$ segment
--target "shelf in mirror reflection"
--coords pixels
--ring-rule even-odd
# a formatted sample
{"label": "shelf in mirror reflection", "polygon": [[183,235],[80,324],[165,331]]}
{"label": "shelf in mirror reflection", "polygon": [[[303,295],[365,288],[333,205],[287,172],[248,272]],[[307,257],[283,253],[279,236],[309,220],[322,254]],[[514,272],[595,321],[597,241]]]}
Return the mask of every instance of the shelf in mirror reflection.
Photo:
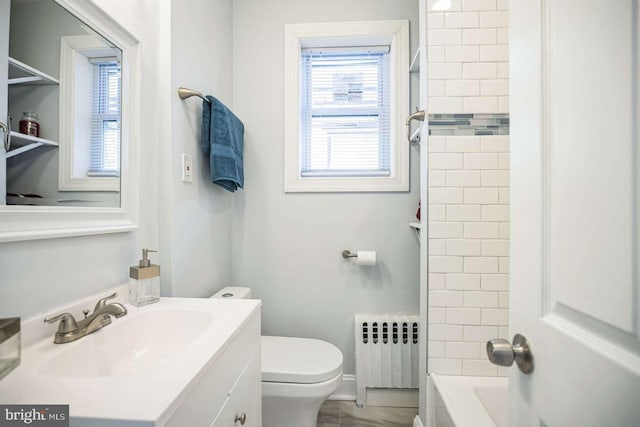
{"label": "shelf in mirror reflection", "polygon": [[28,84],[52,84],[56,85],[59,84],[58,79],[49,75],[13,58],[8,57],[9,71],[9,78],[7,81],[7,85]]}
{"label": "shelf in mirror reflection", "polygon": [[54,141],[28,135],[13,131],[11,131],[11,147],[15,147],[5,154],[5,158],[9,158],[33,149],[43,146],[57,147],[58,143]]}
{"label": "shelf in mirror reflection", "polygon": [[419,73],[420,71],[420,48],[418,48],[415,53],[412,59],[410,66],[409,72],[412,73]]}
{"label": "shelf in mirror reflection", "polygon": [[36,195],[18,195],[10,193],[7,193],[6,200],[6,205],[13,206],[69,206],[70,202],[74,204],[73,206],[79,205],[84,206],[95,206],[101,202],[95,201],[74,198],[47,198],[39,197]]}

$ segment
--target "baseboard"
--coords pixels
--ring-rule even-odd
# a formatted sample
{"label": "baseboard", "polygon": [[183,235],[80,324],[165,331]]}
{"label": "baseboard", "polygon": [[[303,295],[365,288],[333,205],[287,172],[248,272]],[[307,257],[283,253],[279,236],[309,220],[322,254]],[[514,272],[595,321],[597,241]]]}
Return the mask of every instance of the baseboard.
{"label": "baseboard", "polygon": [[[418,389],[382,389],[366,388],[365,406],[402,407],[418,407]],[[333,394],[329,396],[327,400],[346,401],[356,401],[356,376],[351,374],[343,375],[341,386]]]}
{"label": "baseboard", "polygon": [[419,389],[391,389],[371,388],[367,388],[366,391],[365,405],[369,407],[381,406],[382,407],[393,407],[416,408],[418,407],[419,394]]}
{"label": "baseboard", "polygon": [[424,427],[419,416],[417,414],[413,421],[413,427]]}
{"label": "baseboard", "polygon": [[356,379],[355,375],[345,374],[343,377],[342,382],[338,390],[328,397],[328,400],[356,401]]}

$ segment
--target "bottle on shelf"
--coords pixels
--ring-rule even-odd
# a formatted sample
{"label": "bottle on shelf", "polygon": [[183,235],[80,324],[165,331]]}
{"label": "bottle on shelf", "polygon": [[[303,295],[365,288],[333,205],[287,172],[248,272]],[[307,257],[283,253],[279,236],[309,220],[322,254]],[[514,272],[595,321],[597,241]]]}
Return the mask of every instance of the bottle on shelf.
{"label": "bottle on shelf", "polygon": [[23,112],[22,118],[19,123],[19,132],[28,135],[38,137],[40,136],[40,125],[38,120],[38,116],[36,113],[28,112]]}

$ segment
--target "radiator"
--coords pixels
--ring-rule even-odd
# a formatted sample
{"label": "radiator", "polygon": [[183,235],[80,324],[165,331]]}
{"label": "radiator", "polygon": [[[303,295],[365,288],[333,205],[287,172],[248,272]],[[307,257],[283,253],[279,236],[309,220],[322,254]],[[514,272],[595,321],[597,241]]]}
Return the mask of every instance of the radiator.
{"label": "radiator", "polygon": [[366,388],[419,388],[418,358],[419,316],[415,315],[355,315],[356,363],[356,394],[358,406],[362,406],[365,400]]}

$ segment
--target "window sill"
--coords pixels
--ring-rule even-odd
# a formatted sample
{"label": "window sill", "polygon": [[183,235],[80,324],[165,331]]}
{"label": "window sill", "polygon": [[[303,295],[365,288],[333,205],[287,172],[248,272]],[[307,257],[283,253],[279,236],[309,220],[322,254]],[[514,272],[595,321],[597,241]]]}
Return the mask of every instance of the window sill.
{"label": "window sill", "polygon": [[323,178],[307,178],[296,177],[285,181],[284,191],[288,193],[303,192],[409,192],[409,183],[407,178],[403,179],[396,177],[381,177],[377,178],[373,177],[361,178],[337,178],[333,177]]}

